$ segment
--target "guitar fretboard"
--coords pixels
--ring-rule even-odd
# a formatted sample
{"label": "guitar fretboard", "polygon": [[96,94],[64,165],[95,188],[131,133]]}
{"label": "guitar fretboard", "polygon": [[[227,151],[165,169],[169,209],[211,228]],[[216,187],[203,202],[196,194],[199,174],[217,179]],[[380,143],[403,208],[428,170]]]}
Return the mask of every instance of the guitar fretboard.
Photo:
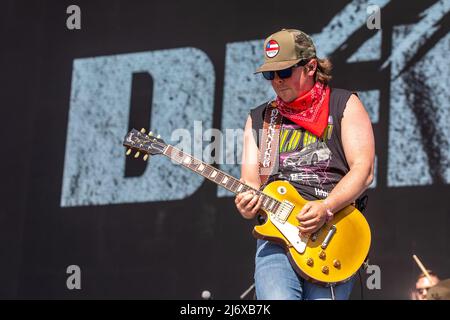
{"label": "guitar fretboard", "polygon": [[246,184],[218,169],[197,159],[170,145],[168,145],[163,154],[178,163],[196,173],[221,186],[235,194],[241,193],[246,191],[251,190],[262,197],[262,208],[272,212],[276,211],[281,204],[281,202]]}

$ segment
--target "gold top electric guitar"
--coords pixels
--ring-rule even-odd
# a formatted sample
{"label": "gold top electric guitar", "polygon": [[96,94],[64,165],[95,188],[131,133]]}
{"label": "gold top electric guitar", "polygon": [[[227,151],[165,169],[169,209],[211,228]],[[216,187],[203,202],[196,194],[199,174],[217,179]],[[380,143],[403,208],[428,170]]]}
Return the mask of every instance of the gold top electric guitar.
{"label": "gold top electric guitar", "polygon": [[140,132],[134,129],[126,135],[123,145],[128,148],[126,154],[136,151],[135,158],[139,157],[140,153],[144,153],[144,161],[151,155],[162,154],[183,166],[236,194],[245,191],[252,190],[262,197],[262,210],[266,218],[265,224],[254,226],[253,233],[255,237],[277,242],[284,246],[292,265],[298,274],[304,278],[325,285],[340,283],[350,279],[358,270],[363,263],[369,251],[371,240],[370,228],[364,216],[354,207],[350,205],[335,214],[333,219],[312,235],[300,237],[298,227],[299,223],[296,216],[306,202],[288,181],[275,181],[269,184],[261,192],[241,182],[237,179],[199,160],[164,142],[161,138],[145,134],[144,128]]}

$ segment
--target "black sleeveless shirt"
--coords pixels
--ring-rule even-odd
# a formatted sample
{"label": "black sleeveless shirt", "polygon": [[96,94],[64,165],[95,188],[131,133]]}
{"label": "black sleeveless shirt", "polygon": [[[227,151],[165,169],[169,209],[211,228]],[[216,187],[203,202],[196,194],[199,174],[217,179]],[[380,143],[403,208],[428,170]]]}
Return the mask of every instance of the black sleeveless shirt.
{"label": "black sleeveless shirt", "polygon": [[[325,199],[335,186],[350,169],[345,157],[341,139],[341,121],[346,104],[352,92],[343,89],[331,88],[330,99],[328,125],[320,138],[287,119],[283,117],[279,138],[279,164],[277,172],[273,172],[266,183],[278,180],[288,180],[304,198],[308,200]],[[256,142],[259,148],[264,118],[264,113],[267,103],[250,110],[254,132],[256,132]]]}

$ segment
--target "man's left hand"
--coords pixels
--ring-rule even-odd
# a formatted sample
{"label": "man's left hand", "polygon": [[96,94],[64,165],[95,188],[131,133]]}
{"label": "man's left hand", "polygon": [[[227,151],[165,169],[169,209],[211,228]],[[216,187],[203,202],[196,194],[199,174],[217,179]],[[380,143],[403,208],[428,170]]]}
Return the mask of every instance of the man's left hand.
{"label": "man's left hand", "polygon": [[310,201],[305,204],[301,211],[297,214],[296,218],[297,218],[300,224],[298,228],[301,234],[311,234],[315,232],[320,229],[326,221],[327,213],[327,209],[325,205],[322,201]]}

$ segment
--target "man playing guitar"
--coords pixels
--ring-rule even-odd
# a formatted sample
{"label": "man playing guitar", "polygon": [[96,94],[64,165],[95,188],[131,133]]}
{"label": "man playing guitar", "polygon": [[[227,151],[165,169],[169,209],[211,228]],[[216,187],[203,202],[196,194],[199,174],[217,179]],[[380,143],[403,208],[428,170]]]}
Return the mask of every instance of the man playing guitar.
{"label": "man playing guitar", "polygon": [[[245,126],[241,175],[241,181],[259,190],[263,185],[260,177],[262,159],[267,154],[261,154],[259,146],[268,142],[253,133],[262,129],[268,107],[278,110],[282,117],[276,151],[278,167],[274,167],[266,183],[278,180],[289,181],[307,202],[296,216],[298,220],[298,232],[310,235],[317,231],[340,210],[353,202],[366,190],[373,180],[374,156],[374,137],[370,119],[363,105],[357,96],[350,91],[329,87],[331,64],[329,60],[317,58],[314,44],[310,37],[300,30],[284,29],[266,38],[264,43],[265,63],[256,71],[270,82],[277,96],[275,101],[263,104],[251,111]],[[330,289],[324,287],[303,278],[296,273],[288,259],[285,248],[272,241],[258,239],[257,244],[255,276],[256,295],[258,299],[330,299]],[[237,209],[245,219],[254,219],[262,205],[262,198],[252,190],[237,194],[235,201]],[[353,285],[353,277],[346,282],[338,284],[334,287],[336,299],[348,299]]]}

